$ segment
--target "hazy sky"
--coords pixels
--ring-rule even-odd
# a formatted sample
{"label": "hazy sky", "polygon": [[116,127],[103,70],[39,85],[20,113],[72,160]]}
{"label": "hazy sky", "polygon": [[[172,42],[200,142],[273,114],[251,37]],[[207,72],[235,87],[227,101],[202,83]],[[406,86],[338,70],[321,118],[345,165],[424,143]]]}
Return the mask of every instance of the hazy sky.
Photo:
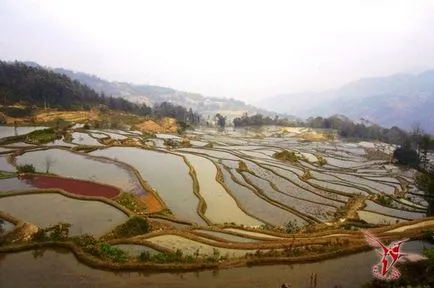
{"label": "hazy sky", "polygon": [[38,1],[22,0],[0,0],[0,60],[32,60],[46,66],[62,67],[94,74],[106,79],[165,86],[212,96],[232,97],[250,102],[277,94],[319,90],[332,88],[361,77],[388,75],[399,72],[416,72],[434,67],[434,0],[387,1],[377,0],[354,1],[350,0],[286,1],[248,1],[166,0],[142,1],[42,0]]}

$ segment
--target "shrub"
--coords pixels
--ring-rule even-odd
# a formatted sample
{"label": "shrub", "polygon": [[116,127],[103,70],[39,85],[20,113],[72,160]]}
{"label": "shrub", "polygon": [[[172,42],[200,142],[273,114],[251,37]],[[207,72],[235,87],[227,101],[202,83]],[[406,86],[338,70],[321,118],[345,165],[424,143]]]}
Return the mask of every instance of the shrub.
{"label": "shrub", "polygon": [[147,209],[145,204],[139,200],[133,195],[128,193],[121,193],[116,199],[115,201],[126,208],[136,213],[137,214],[143,214],[145,213]]}
{"label": "shrub", "polygon": [[139,256],[139,261],[146,262],[150,261],[151,259],[151,255],[149,251],[143,251]]}
{"label": "shrub", "polygon": [[53,128],[49,128],[47,129],[37,130],[30,133],[26,135],[26,141],[31,143],[34,144],[42,144],[50,142],[61,138],[61,135],[56,133],[56,132]]}
{"label": "shrub", "polygon": [[116,237],[130,237],[138,235],[146,234],[147,233],[151,230],[151,226],[147,220],[147,219],[138,216],[134,216],[130,218],[129,217],[128,221],[115,228],[114,232],[113,232]]}
{"label": "shrub", "polygon": [[295,152],[291,151],[284,150],[284,151],[274,153],[273,156],[273,158],[284,161],[288,161],[292,163],[296,163],[299,160]]}
{"label": "shrub", "polygon": [[433,260],[434,260],[434,248],[425,248],[423,251],[423,253],[428,259]]}
{"label": "shrub", "polygon": [[304,172],[304,173],[301,178],[303,180],[307,180],[312,178],[312,175],[310,170],[308,169],[307,168]]}
{"label": "shrub", "polygon": [[36,172],[35,167],[31,164],[26,164],[22,165],[18,165],[16,168],[18,173],[34,173]]}
{"label": "shrub", "polygon": [[15,118],[19,118],[28,117],[32,116],[32,115],[34,111],[31,107],[22,107],[24,108],[18,107],[0,107],[0,112],[4,113],[7,116]]}
{"label": "shrub", "polygon": [[434,232],[432,229],[431,231],[427,230],[429,231],[424,231],[423,238],[423,240],[425,240],[429,242],[434,244]]}
{"label": "shrub", "polygon": [[240,160],[238,162],[238,167],[239,171],[248,171],[248,168],[244,161]]}
{"label": "shrub", "polygon": [[327,160],[323,157],[320,155],[316,155],[316,156],[318,160],[318,162],[317,162],[320,167],[321,167],[327,164]]}
{"label": "shrub", "polygon": [[60,223],[56,225],[54,225],[54,226],[42,229],[38,229],[38,231],[32,236],[32,240],[37,242],[52,241],[63,241],[68,239],[69,235],[69,229],[71,225],[67,223]]}
{"label": "shrub", "polygon": [[293,233],[298,231],[299,229],[299,227],[297,223],[297,220],[289,220],[285,225],[285,232],[288,233]]}
{"label": "shrub", "polygon": [[127,258],[127,253],[119,248],[113,247],[109,244],[105,242],[104,242],[100,244],[100,251],[103,258],[107,258],[115,262],[120,263],[125,262]]}
{"label": "shrub", "polygon": [[378,202],[382,205],[384,206],[393,207],[393,202],[392,198],[389,197],[384,195],[380,195],[378,198]]}

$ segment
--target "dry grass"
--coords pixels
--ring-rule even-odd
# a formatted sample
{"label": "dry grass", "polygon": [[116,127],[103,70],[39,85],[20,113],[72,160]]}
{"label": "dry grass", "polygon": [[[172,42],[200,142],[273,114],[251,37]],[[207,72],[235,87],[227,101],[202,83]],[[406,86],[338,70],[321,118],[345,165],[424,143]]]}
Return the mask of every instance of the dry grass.
{"label": "dry grass", "polygon": [[36,121],[39,122],[49,122],[54,120],[60,118],[67,121],[76,122],[86,122],[90,120],[98,120],[99,118],[99,113],[96,111],[50,111],[48,112],[42,112],[37,114],[36,117]]}
{"label": "dry grass", "polygon": [[159,121],[159,123],[156,122],[152,120],[147,120],[140,123],[134,126],[138,129],[138,130],[146,132],[159,133],[176,133],[177,129],[176,120],[171,118],[163,118],[163,119]]}

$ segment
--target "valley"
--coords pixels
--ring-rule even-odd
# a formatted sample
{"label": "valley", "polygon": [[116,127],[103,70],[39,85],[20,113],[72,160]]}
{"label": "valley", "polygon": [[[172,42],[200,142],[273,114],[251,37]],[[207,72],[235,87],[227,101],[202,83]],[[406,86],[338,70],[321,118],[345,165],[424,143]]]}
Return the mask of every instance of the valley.
{"label": "valley", "polygon": [[[143,119],[138,116],[129,129],[102,129],[72,122],[63,127],[46,128],[50,122],[40,122],[33,126],[1,126],[0,197],[0,216],[5,231],[1,234],[0,263],[6,267],[14,267],[16,259],[28,259],[32,253],[42,253],[37,258],[41,265],[58,265],[59,273],[78,260],[81,268],[67,273],[88,273],[96,269],[120,271],[165,272],[217,269],[247,269],[236,267],[261,266],[270,264],[315,265],[324,284],[331,274],[322,268],[327,262],[312,264],[297,264],[340,257],[331,261],[339,266],[369,249],[360,231],[367,228],[385,241],[405,238],[420,239],[428,229],[434,229],[434,219],[425,217],[428,205],[423,195],[414,185],[415,169],[398,167],[389,161],[395,146],[378,142],[347,142],[342,139],[327,140],[322,131],[296,127],[264,126],[258,129],[197,127],[180,135],[162,129],[155,133],[144,130],[140,124]],[[37,269],[35,260],[25,260],[31,270]],[[308,281],[309,274],[303,277],[296,281]],[[370,155],[373,150],[378,151],[374,160]],[[279,273],[278,281],[283,281],[284,275]],[[172,279],[174,286],[183,284]],[[223,271],[221,275],[236,275]],[[220,281],[220,276],[208,281]],[[108,281],[119,281],[110,276]],[[48,135],[57,135],[50,141]],[[134,283],[135,276],[127,280]]]}

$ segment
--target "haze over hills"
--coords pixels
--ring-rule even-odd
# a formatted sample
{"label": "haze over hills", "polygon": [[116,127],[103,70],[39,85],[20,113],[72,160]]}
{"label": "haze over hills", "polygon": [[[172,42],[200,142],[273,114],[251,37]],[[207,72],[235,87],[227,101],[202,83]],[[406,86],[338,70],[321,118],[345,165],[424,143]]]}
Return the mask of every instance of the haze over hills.
{"label": "haze over hills", "polygon": [[218,112],[225,115],[230,119],[240,116],[244,113],[253,114],[260,113],[265,116],[275,116],[277,113],[258,108],[238,100],[225,98],[207,97],[200,95],[202,94],[179,91],[171,88],[151,85],[138,85],[129,83],[104,80],[96,76],[81,72],[77,72],[63,68],[50,68],[44,67],[34,62],[23,62],[28,65],[51,70],[57,73],[66,75],[70,78],[88,86],[99,93],[103,93],[109,96],[120,97],[132,102],[144,103],[150,106],[163,102],[168,102],[188,108],[191,108],[206,117],[209,115],[212,117]]}
{"label": "haze over hills", "polygon": [[[424,129],[430,132],[434,132],[434,70],[429,70],[416,75],[408,74],[397,74],[387,77],[382,77],[361,79],[343,86],[338,89],[320,92],[297,94],[285,94],[266,99],[260,102],[261,106],[274,111],[290,113],[301,117],[320,116],[324,117],[336,114],[343,114],[355,120],[364,119],[387,127],[396,126],[408,129],[418,121]],[[295,106],[292,104],[294,97],[306,99],[308,104]]]}

